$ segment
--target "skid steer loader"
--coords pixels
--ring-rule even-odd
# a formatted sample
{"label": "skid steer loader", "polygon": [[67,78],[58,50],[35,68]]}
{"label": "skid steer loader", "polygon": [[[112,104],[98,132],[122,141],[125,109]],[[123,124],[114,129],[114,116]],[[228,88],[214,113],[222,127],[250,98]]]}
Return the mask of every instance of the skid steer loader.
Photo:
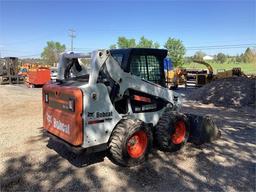
{"label": "skid steer loader", "polygon": [[[56,82],[44,85],[43,90],[43,125],[49,136],[53,139],[63,143],[74,152],[79,152],[84,150],[95,151],[108,150],[112,160],[122,166],[133,166],[141,163],[146,160],[154,142],[159,149],[165,151],[178,151],[190,138],[198,143],[215,139],[218,131],[215,125],[211,119],[187,114],[183,114],[178,112],[181,105],[181,100],[179,94],[167,88],[165,79],[163,63],[164,59],[167,55],[167,50],[159,49],[146,49],[132,48],[130,49],[100,50],[92,52],[90,55],[78,53],[65,53],[61,54],[58,66],[58,74]],[[89,71],[85,66],[81,64],[80,59],[91,57],[91,65]]]}

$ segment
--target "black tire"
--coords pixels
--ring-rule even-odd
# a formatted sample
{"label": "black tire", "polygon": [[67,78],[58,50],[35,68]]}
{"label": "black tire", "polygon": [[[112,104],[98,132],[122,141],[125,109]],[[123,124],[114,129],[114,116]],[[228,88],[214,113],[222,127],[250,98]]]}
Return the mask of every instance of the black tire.
{"label": "black tire", "polygon": [[[153,138],[152,134],[151,127],[139,120],[129,119],[122,119],[117,125],[113,131],[111,137],[110,136],[109,147],[110,157],[113,161],[119,165],[126,166],[135,166],[144,162],[148,157],[148,155],[152,148],[152,144]],[[147,140],[147,144],[146,144],[142,154],[139,157],[135,158],[130,155],[128,151],[128,142],[133,135],[139,132],[145,133],[144,136],[146,136]]]}
{"label": "black tire", "polygon": [[211,117],[207,115],[205,116],[198,115],[194,114],[186,114],[189,120],[191,129],[190,136],[188,141],[196,145],[200,145],[209,142],[211,142],[221,137],[221,133],[217,126]]}
{"label": "black tire", "polygon": [[[171,111],[167,109],[159,120],[158,124],[156,126],[155,132],[156,144],[159,149],[163,151],[173,152],[181,149],[186,143],[189,137],[189,122],[187,117],[183,114],[177,112]],[[175,132],[176,126],[179,121],[180,123],[180,121],[184,122],[185,128],[185,133],[183,139],[178,143],[174,143],[172,138]]]}

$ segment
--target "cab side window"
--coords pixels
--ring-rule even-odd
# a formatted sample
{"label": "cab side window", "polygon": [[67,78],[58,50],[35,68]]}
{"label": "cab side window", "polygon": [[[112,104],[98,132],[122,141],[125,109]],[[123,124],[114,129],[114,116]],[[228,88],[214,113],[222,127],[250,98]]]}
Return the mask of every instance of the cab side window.
{"label": "cab side window", "polygon": [[134,55],[136,56],[132,56],[131,62],[130,64],[131,70],[130,70],[132,74],[140,77],[147,80],[148,78],[147,69],[146,56],[138,55]]}
{"label": "cab side window", "polygon": [[115,53],[117,54],[112,54],[112,56],[119,64],[121,66],[123,60],[123,56],[125,55],[121,54]]}
{"label": "cab side window", "polygon": [[132,56],[130,64],[130,72],[134,75],[141,77],[143,79],[157,83],[160,83],[161,81],[161,71],[160,67],[161,63],[161,59],[153,55],[135,55],[133,56]]}

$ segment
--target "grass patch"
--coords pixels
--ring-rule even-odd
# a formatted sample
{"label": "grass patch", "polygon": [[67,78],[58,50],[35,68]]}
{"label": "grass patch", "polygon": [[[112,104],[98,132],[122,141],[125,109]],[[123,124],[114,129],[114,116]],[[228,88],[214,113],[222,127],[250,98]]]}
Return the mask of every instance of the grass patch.
{"label": "grass patch", "polygon": [[[246,74],[256,74],[256,64],[248,63],[225,63],[221,64],[214,62],[209,62],[209,63],[212,67],[214,71],[214,73],[217,73],[217,69],[218,70],[222,69],[229,70],[236,67],[240,67],[242,71]],[[197,69],[206,69],[206,67],[204,65],[196,63],[193,62],[193,63],[183,65],[182,67],[184,68]]]}

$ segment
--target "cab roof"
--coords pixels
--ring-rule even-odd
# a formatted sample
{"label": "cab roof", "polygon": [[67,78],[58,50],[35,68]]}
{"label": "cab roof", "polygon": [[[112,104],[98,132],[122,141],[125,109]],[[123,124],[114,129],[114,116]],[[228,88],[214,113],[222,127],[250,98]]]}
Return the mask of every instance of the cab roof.
{"label": "cab roof", "polygon": [[161,55],[162,57],[166,57],[168,51],[165,49],[148,48],[128,48],[124,49],[111,49],[110,52],[113,53],[118,53],[128,55],[132,55],[130,54],[135,55],[140,54],[144,55],[144,54],[148,55],[146,54]]}

